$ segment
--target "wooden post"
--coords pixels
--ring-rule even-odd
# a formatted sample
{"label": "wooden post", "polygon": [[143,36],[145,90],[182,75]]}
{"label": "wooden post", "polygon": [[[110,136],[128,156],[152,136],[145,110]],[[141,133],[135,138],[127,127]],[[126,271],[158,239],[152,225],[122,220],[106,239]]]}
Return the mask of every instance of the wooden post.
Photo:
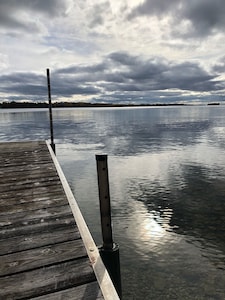
{"label": "wooden post", "polygon": [[113,242],[112,232],[111,217],[110,195],[109,188],[108,170],[107,161],[107,155],[96,155],[97,170],[98,178],[99,201],[100,205],[101,225],[102,232],[103,246],[98,248],[102,259],[107,269],[115,287],[120,298],[122,298],[121,277],[120,270],[119,247],[116,243]]}
{"label": "wooden post", "polygon": [[53,150],[55,154],[56,152],[55,146],[54,142],[53,127],[52,108],[51,98],[51,94],[50,77],[50,72],[48,68],[47,70],[47,78],[48,92],[49,108],[50,127],[51,143],[52,150]]}

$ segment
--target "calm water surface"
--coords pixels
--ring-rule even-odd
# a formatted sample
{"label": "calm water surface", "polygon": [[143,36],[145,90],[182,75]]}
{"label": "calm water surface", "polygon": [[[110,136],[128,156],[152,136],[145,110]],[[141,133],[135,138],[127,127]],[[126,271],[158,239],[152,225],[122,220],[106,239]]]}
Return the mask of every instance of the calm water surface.
{"label": "calm water surface", "polygon": [[[124,299],[211,299],[225,299],[225,107],[190,106],[186,107],[91,109],[55,109],[53,113],[56,142],[57,156],[97,244],[101,244],[95,154],[108,154],[114,239],[120,246],[122,281]],[[0,141],[34,140],[49,139],[48,114],[47,110],[0,110]]]}

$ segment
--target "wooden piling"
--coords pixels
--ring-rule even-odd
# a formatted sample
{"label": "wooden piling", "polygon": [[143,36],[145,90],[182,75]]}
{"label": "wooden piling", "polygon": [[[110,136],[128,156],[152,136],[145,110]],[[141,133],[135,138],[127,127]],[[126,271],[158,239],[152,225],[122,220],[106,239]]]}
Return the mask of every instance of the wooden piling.
{"label": "wooden piling", "polygon": [[100,209],[101,219],[101,224],[103,243],[103,248],[106,249],[112,249],[113,247],[112,227],[111,222],[111,210],[110,201],[109,182],[108,177],[107,156],[105,155],[96,155],[97,167],[98,180],[99,196]]}
{"label": "wooden piling", "polygon": [[102,232],[103,246],[99,248],[100,254],[105,265],[109,273],[114,284],[120,299],[122,298],[122,293],[121,280],[120,267],[119,248],[118,244],[114,243],[113,241],[111,215],[110,194],[109,187],[108,168],[107,159],[107,155],[96,155],[97,170],[98,178],[99,202],[100,206],[101,226]]}

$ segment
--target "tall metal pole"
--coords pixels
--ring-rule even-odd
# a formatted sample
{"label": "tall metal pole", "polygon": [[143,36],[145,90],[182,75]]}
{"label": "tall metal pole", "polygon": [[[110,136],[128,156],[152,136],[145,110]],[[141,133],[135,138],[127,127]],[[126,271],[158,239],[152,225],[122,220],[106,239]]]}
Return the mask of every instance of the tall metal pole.
{"label": "tall metal pole", "polygon": [[48,68],[47,71],[47,77],[48,93],[49,109],[50,128],[51,142],[51,144],[50,144],[55,154],[56,152],[55,146],[54,142],[53,127],[52,108],[51,98],[51,94],[50,77],[50,72]]}
{"label": "tall metal pole", "polygon": [[121,300],[122,296],[121,279],[120,269],[119,246],[113,242],[112,232],[111,217],[110,195],[109,188],[108,170],[107,161],[107,155],[96,155],[97,170],[98,178],[99,200],[100,206],[101,224],[102,232],[103,246],[99,248],[99,251],[104,264],[107,269],[115,287]]}

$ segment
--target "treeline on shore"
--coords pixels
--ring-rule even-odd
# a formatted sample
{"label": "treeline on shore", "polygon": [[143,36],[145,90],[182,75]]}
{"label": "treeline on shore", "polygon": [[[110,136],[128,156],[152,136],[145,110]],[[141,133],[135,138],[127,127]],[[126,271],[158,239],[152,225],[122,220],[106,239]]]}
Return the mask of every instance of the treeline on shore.
{"label": "treeline on shore", "polygon": [[[96,103],[76,102],[54,102],[53,104],[52,102],[52,107],[134,107],[139,106],[137,107],[148,106],[171,106],[184,105],[186,104],[176,103],[168,103],[144,104],[123,104],[103,103]],[[4,109],[5,108],[48,108],[48,103],[44,102],[19,102],[14,101],[10,102],[4,102],[0,103],[0,108]]]}
{"label": "treeline on shore", "polygon": [[[62,107],[60,108],[67,107],[136,107],[157,106],[183,106],[188,104],[180,103],[167,103],[137,104],[125,104],[105,103],[97,103],[77,102],[54,102],[53,104],[52,102],[52,107]],[[19,102],[14,101],[10,102],[4,102],[0,103],[0,108],[4,109],[5,108],[48,108],[49,104],[46,102]],[[210,102],[212,103],[207,103],[207,105],[220,105],[220,103],[216,102]]]}

